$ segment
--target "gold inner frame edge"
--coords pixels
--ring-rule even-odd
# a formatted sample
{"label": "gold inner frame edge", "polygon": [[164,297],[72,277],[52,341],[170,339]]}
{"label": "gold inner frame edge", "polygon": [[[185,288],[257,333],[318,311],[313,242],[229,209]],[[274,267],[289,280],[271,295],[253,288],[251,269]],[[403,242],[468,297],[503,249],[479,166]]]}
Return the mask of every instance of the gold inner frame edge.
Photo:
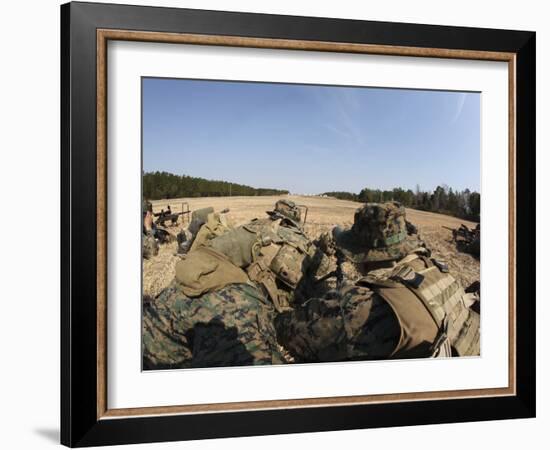
{"label": "gold inner frame edge", "polygon": [[[515,261],[516,239],[515,233],[516,175],[515,171],[516,87],[516,53],[452,49],[396,46],[318,41],[311,41],[231,36],[170,33],[108,29],[98,29],[96,54],[97,108],[97,259],[97,419],[113,419],[131,416],[149,416],[183,414],[211,413],[316,407],[345,406],[406,401],[439,400],[482,397],[511,396],[516,394],[516,351],[515,290],[516,274]],[[509,232],[508,236],[509,254],[509,292],[508,387],[498,388],[439,391],[408,393],[329,397],[220,403],[109,409],[107,403],[107,306],[106,292],[107,270],[107,231],[106,227],[107,193],[107,44],[109,40],[227,46],[239,47],[388,55],[399,56],[499,61],[508,62],[509,84],[509,143],[508,147],[509,169]]]}

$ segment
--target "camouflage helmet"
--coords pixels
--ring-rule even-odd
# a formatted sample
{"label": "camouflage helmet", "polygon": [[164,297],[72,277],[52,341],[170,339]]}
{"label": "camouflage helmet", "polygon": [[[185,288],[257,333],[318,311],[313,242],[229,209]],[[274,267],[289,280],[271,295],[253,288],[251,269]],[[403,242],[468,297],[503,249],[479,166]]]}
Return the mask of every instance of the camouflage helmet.
{"label": "camouflage helmet", "polygon": [[152,212],[152,203],[147,200],[144,199],[142,203],[142,212],[144,216],[145,216],[148,211],[151,212]]}
{"label": "camouflage helmet", "polygon": [[405,209],[399,202],[387,202],[385,203],[368,203],[355,212],[354,223],[351,229],[342,230],[337,226],[333,231],[334,240],[346,257],[356,263],[366,262],[399,260],[415,249],[422,246],[422,242],[415,236],[408,236],[405,215]]}
{"label": "camouflage helmet", "polygon": [[275,207],[273,211],[266,211],[271,216],[283,216],[288,219],[289,219],[298,224],[301,222],[301,212],[298,206],[293,201],[285,199],[281,199],[276,202]]}

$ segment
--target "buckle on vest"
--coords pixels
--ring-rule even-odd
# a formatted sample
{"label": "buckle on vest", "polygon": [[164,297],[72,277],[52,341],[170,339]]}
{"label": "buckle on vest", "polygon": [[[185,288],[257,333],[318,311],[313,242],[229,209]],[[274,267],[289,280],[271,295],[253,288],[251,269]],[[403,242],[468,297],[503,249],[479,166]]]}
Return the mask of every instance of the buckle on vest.
{"label": "buckle on vest", "polygon": [[449,320],[447,315],[445,315],[437,334],[430,348],[431,357],[437,357],[440,353],[442,348],[448,339],[448,324]]}
{"label": "buckle on vest", "polygon": [[432,258],[432,261],[437,268],[443,273],[449,273],[449,269],[447,264],[441,261],[439,261],[434,258]]}
{"label": "buckle on vest", "polygon": [[271,299],[276,311],[280,313],[284,311],[285,307],[284,303],[285,297],[279,293],[274,274],[266,265],[262,259],[254,262],[247,268],[247,272],[251,280],[260,284],[265,290],[270,299]]}
{"label": "buckle on vest", "polygon": [[414,288],[418,288],[422,283],[425,277],[422,275],[415,272],[411,267],[407,266],[402,266],[392,273],[390,278],[404,283]]}

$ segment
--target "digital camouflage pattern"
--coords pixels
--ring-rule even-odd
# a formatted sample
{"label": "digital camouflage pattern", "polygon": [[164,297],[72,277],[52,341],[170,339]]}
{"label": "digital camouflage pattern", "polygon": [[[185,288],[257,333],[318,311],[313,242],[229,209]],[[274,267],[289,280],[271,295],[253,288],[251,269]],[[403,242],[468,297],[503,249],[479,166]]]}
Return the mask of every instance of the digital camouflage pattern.
{"label": "digital camouflage pattern", "polygon": [[337,227],[332,232],[337,245],[348,258],[356,263],[365,262],[390,261],[400,259],[414,249],[423,245],[418,236],[413,234],[409,235],[405,214],[405,209],[399,202],[388,202],[384,203],[368,203],[356,211],[352,228],[344,231]]}
{"label": "digital camouflage pattern", "polygon": [[310,299],[304,305],[277,317],[276,324],[279,341],[291,354],[297,362],[327,362],[357,360],[382,359],[388,358],[399,341],[400,333],[399,325],[391,308],[386,302],[367,288],[359,286],[347,286],[336,296]]}
{"label": "digital camouflage pattern", "polygon": [[474,294],[466,294],[458,282],[448,272],[445,265],[430,258],[426,249],[408,255],[394,266],[370,272],[355,284],[330,293],[323,298],[315,298],[275,319],[279,342],[290,351],[295,360],[301,362],[318,362],[352,360],[421,358],[443,356],[478,356],[480,352],[480,329],[479,314],[470,308]]}
{"label": "digital camouflage pattern", "polygon": [[[144,302],[142,331],[143,365],[145,370],[155,369],[275,364],[289,360],[281,353],[286,349],[296,362],[322,362],[435,356],[434,347],[444,336],[446,344],[452,341],[456,353],[462,355],[479,354],[479,316],[467,309],[465,292],[430,255],[405,219],[405,210],[398,203],[368,204],[356,212],[354,224],[351,230],[323,235],[313,243],[297,223],[282,213],[282,205],[299,210],[293,202],[281,200],[267,218],[254,220],[237,228],[227,227],[210,213],[211,226],[204,223],[196,230],[198,236],[202,230],[207,238],[192,248],[176,265],[176,279],[154,300]],[[333,259],[337,259],[337,268],[347,264],[356,267],[355,285],[339,281],[334,289],[324,281],[332,276]],[[399,272],[401,279],[393,272],[406,264],[410,272]],[[412,281],[418,282],[416,291],[406,284]],[[435,312],[442,316],[436,322],[431,315]],[[368,265],[345,262],[344,251],[349,260]],[[400,307],[401,302],[414,308]]]}
{"label": "digital camouflage pattern", "polygon": [[274,364],[282,363],[282,357],[278,349],[274,324],[274,308],[257,287],[246,284],[234,284],[199,297],[191,298],[185,295],[179,287],[177,281],[173,281],[164,291],[152,301],[144,302],[143,309],[142,332],[143,370],[163,369]]}
{"label": "digital camouflage pattern", "polygon": [[[157,255],[159,251],[159,244],[154,235],[154,231],[152,230],[147,231],[143,225],[142,236],[142,254],[143,258],[148,259],[152,257]],[[148,212],[152,214],[152,204],[148,201],[144,199],[142,202],[142,214],[144,219]]]}
{"label": "digital camouflage pattern", "polygon": [[300,208],[293,201],[285,199],[281,199],[276,202],[275,207],[273,211],[267,211],[268,214],[275,217],[283,217],[288,219],[292,221],[295,226],[299,226],[302,219],[301,214]]}
{"label": "digital camouflage pattern", "polygon": [[[296,300],[301,301],[311,297],[321,285],[317,285],[316,280],[328,270],[329,262],[326,257],[307,236],[301,228],[295,226],[288,220],[273,216],[263,219],[255,219],[248,223],[232,229],[208,242],[207,247],[226,257],[229,262],[246,271],[251,281],[261,287],[279,312],[291,306]],[[188,267],[194,263],[190,260],[178,263],[180,271],[196,272],[195,267]],[[226,279],[228,277],[217,276],[212,268],[203,276],[196,277],[196,281],[209,278]],[[203,261],[202,267],[207,267],[206,261]],[[222,265],[216,262],[221,270]]]}
{"label": "digital camouflage pattern", "polygon": [[142,213],[144,217],[147,212],[153,212],[152,205],[152,203],[144,199],[142,202]]}
{"label": "digital camouflage pattern", "polygon": [[[208,218],[197,231],[197,238],[188,253],[179,260],[176,266],[176,278],[157,298],[144,304],[143,317],[143,364],[145,369],[227,366],[283,363],[283,358],[277,343],[274,322],[276,313],[289,308],[297,297],[302,301],[309,298],[316,272],[323,269],[323,254],[291,220],[278,216],[255,220],[236,228],[223,228],[219,234],[215,233],[221,224],[217,221],[208,227],[209,220],[215,218],[211,212]],[[205,229],[209,238],[196,248],[197,239]]]}
{"label": "digital camouflage pattern", "polygon": [[143,258],[148,259],[152,257],[157,255],[159,251],[159,245],[152,231],[149,231],[142,235],[142,254]]}

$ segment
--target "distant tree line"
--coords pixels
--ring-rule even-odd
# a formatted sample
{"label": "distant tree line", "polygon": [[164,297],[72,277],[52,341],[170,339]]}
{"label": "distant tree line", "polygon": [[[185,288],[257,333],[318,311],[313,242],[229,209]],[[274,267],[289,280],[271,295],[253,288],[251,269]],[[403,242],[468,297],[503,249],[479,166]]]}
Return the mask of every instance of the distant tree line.
{"label": "distant tree line", "polygon": [[145,199],[152,200],[191,197],[237,196],[287,195],[289,191],[267,188],[255,188],[245,185],[216,180],[209,180],[201,178],[184,175],[180,176],[165,172],[156,172],[143,173],[143,195]]}
{"label": "distant tree line", "polygon": [[331,197],[338,198],[336,199],[355,201],[360,201],[359,198],[358,194],[353,193],[344,191],[335,191],[331,192],[327,192],[320,195],[325,195]]}
{"label": "distant tree line", "polygon": [[358,194],[347,192],[327,192],[323,194],[329,196],[341,199],[362,202],[374,202],[397,201],[407,207],[450,215],[468,220],[479,222],[480,218],[480,193],[466,189],[462,191],[454,190],[445,185],[439,186],[432,192],[422,191],[418,185],[414,192],[409,189],[395,188],[391,190],[384,190],[364,188]]}

